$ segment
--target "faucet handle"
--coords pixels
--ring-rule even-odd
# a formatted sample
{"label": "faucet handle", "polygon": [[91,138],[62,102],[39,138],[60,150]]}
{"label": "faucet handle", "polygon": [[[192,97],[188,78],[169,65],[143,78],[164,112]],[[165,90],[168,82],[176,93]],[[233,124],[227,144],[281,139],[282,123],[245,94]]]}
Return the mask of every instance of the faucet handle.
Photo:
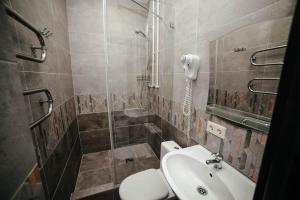
{"label": "faucet handle", "polygon": [[224,157],[221,153],[212,153],[212,154],[215,158],[217,160],[222,161]]}

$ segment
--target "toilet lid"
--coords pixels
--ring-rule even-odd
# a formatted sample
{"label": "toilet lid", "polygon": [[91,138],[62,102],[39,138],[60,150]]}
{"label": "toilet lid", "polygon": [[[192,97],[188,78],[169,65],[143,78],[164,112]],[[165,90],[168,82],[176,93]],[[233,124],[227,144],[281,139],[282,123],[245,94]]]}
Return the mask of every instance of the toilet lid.
{"label": "toilet lid", "polygon": [[159,200],[164,199],[168,196],[169,192],[167,187],[156,169],[150,169],[132,175],[123,180],[121,184],[120,183],[119,193],[122,200]]}

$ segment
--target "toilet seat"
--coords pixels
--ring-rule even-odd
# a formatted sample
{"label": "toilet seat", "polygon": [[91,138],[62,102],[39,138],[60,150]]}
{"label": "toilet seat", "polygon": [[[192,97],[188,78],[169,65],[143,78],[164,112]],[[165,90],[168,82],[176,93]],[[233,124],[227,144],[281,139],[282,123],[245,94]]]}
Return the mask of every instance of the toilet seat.
{"label": "toilet seat", "polygon": [[157,170],[153,169],[149,169],[132,175],[123,180],[120,186],[119,191],[120,196],[122,200],[162,200],[167,198],[169,194],[169,192],[168,188],[162,179]]}

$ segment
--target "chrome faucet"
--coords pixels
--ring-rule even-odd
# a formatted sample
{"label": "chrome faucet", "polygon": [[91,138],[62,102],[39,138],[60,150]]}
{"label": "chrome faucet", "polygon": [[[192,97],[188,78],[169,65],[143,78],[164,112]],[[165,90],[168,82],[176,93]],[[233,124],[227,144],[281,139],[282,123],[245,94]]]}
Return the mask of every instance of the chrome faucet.
{"label": "chrome faucet", "polygon": [[220,153],[212,153],[212,154],[214,157],[214,159],[206,160],[206,164],[208,165],[210,164],[214,164],[214,168],[217,169],[222,169],[222,167],[223,155]]}

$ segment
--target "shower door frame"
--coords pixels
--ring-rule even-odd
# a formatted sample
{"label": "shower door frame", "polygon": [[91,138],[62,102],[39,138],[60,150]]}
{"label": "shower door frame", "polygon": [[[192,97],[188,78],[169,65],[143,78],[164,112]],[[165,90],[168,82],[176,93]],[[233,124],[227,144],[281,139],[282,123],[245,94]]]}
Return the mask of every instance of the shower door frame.
{"label": "shower door frame", "polygon": [[103,15],[102,18],[103,34],[104,44],[105,64],[105,78],[107,106],[107,108],[109,127],[110,147],[111,164],[113,169],[111,174],[114,185],[115,186],[117,182],[116,179],[116,166],[114,160],[114,137],[113,132],[114,134],[112,122],[113,118],[112,101],[111,94],[111,90],[109,82],[109,57],[108,53],[109,53],[108,49],[107,20],[107,0],[102,0],[102,11]]}
{"label": "shower door frame", "polygon": [[[116,130],[115,132],[116,127],[115,124],[114,112],[119,110],[114,110],[114,104],[112,96],[113,96],[113,89],[111,83],[112,74],[111,74],[110,70],[111,62],[110,64],[109,43],[109,39],[108,41],[109,35],[108,28],[109,22],[109,18],[107,14],[108,12],[108,6],[109,8],[108,0],[103,0],[102,3],[102,14],[103,12],[102,20],[104,45],[105,63],[105,75],[106,91],[107,107],[109,127],[110,145],[110,155],[112,162],[111,164],[112,168],[111,173],[114,186],[115,187],[117,187],[119,183],[118,182],[118,178],[117,174],[118,166],[115,159],[115,150],[119,147],[114,146],[116,145],[115,139],[116,135],[115,136]],[[143,84],[148,93],[148,85],[146,85],[146,81],[144,80],[140,80],[145,82],[140,84]],[[150,112],[148,107],[149,103],[148,97],[146,101],[147,109],[146,113]],[[149,43],[145,46],[147,46],[147,51],[149,50],[148,45],[151,45],[147,37],[145,40],[145,42]],[[140,98],[141,107],[144,108],[143,101],[143,97],[141,100]],[[147,66],[145,66],[145,73],[147,73]],[[150,51],[146,56],[147,60],[149,56]],[[138,92],[137,95],[136,99],[137,98],[139,98]],[[141,97],[142,95],[142,91],[140,91],[141,93]],[[126,105],[124,109],[128,108],[126,107]],[[133,33],[134,35],[134,31],[133,29]],[[136,124],[139,125],[141,124]]]}

